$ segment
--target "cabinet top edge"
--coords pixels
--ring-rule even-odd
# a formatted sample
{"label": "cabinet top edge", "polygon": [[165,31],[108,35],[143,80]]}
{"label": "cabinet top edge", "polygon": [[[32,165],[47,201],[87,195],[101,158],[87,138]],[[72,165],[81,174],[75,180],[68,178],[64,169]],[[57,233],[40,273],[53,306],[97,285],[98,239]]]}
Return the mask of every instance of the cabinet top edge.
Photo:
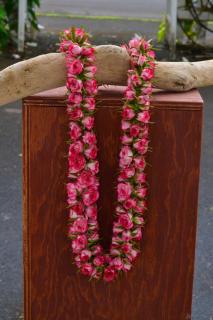
{"label": "cabinet top edge", "polygon": [[[203,100],[198,90],[194,89],[186,92],[172,92],[155,89],[152,96],[152,102],[153,106],[162,107],[168,106],[169,107],[177,107],[181,109],[181,107],[187,108],[200,109],[203,105]],[[23,99],[24,103],[29,104],[38,105],[36,104],[43,105],[52,104],[55,106],[64,106],[66,97],[66,86],[57,88],[41,92]],[[121,104],[121,101],[124,95],[125,86],[113,86],[100,86],[99,91],[97,96],[97,100],[102,100],[107,105],[111,103],[112,101],[118,104]]]}

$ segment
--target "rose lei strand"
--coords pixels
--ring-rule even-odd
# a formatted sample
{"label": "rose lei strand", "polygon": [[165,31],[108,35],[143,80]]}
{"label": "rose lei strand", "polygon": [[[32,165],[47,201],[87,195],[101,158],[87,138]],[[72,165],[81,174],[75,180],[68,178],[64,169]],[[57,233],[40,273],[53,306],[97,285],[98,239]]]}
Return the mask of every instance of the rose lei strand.
{"label": "rose lei strand", "polygon": [[146,165],[145,156],[148,150],[148,126],[150,118],[150,96],[152,92],[152,86],[151,81],[154,75],[155,55],[150,42],[138,37],[131,40],[126,48],[130,56],[131,68],[128,72],[127,88],[125,92],[125,100],[122,112],[122,126],[121,147],[119,157],[119,167],[117,189],[117,205],[115,211],[115,219],[113,225],[113,235],[109,253],[104,253],[102,246],[100,245],[99,230],[97,219],[97,201],[99,197],[99,182],[98,178],[99,166],[97,158],[97,141],[94,129],[95,96],[98,90],[95,78],[96,68],[94,64],[95,58],[94,49],[88,41],[88,35],[83,29],[73,28],[64,31],[59,51],[65,52],[67,72],[67,88],[68,92],[67,111],[69,119],[69,149],[68,160],[69,164],[67,190],[69,210],[69,226],[68,235],[70,239],[75,262],[81,273],[95,279],[102,279],[109,282],[117,278],[118,274],[129,271],[140,250],[140,241],[142,237],[142,227],[144,223],[143,215],[146,209],[147,182],[144,170]]}

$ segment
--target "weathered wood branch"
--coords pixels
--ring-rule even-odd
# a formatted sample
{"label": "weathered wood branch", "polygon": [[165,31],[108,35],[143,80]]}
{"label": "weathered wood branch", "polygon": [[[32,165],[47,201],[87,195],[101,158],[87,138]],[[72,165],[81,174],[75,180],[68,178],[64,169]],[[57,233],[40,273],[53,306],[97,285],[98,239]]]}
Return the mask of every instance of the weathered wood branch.
{"label": "weathered wood branch", "polygon": [[[35,93],[65,85],[66,79],[66,72],[64,54],[60,53],[49,53],[51,54],[41,55],[35,58],[23,61],[10,66],[0,72],[0,105],[5,104]],[[186,91],[196,87],[200,87],[213,85],[213,60],[206,60],[208,61],[194,62],[158,62],[156,68],[154,84],[157,88],[176,91]],[[109,84],[126,85],[127,71],[129,67],[129,57],[125,49],[112,45],[96,46],[96,65],[98,69],[97,74],[97,79],[99,84]]]}

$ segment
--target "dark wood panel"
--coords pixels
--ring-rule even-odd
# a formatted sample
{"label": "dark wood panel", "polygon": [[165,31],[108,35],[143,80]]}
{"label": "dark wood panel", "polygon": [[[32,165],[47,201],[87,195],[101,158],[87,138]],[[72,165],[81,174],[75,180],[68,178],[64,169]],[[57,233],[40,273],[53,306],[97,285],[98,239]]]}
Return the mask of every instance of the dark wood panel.
{"label": "dark wood panel", "polygon": [[[155,98],[150,136],[153,152],[149,153],[147,170],[149,185],[148,208],[147,221],[141,246],[142,252],[130,273],[111,284],[100,282],[88,282],[87,278],[77,273],[76,268],[72,263],[72,257],[66,235],[67,227],[66,192],[65,188],[67,164],[67,118],[62,96],[58,96],[56,106],[53,99],[41,97],[36,103],[35,98],[26,98],[24,108],[24,231],[25,279],[25,320],[169,320],[179,320],[190,319],[197,211],[202,115],[202,102],[194,91],[195,108],[186,98],[183,104],[175,104],[174,93],[171,100],[164,92],[164,100],[157,93]],[[116,173],[118,165],[117,156],[119,148],[120,120],[120,108],[121,100],[118,92],[116,100],[109,90],[98,97],[103,100],[96,114],[96,126],[99,149],[101,192],[99,203],[99,217],[104,246],[108,247],[110,242],[115,196]],[[180,94],[175,94],[177,102]]]}

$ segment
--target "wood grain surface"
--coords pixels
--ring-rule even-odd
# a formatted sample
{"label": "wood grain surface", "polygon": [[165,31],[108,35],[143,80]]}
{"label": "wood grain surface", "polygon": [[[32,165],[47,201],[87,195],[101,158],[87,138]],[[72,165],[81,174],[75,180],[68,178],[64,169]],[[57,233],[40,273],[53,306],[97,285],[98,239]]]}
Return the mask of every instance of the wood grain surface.
{"label": "wood grain surface", "polygon": [[[111,284],[91,281],[78,273],[74,265],[67,236],[67,220],[66,197],[67,153],[68,125],[64,100],[64,88],[27,98],[23,102],[23,151],[24,155],[23,174],[23,191],[24,207],[23,214],[24,246],[25,320],[183,320],[191,318],[191,306],[196,230],[202,120],[202,101],[196,89],[189,93],[156,93],[153,98],[152,121],[150,128],[150,134],[152,151],[147,158],[148,163],[147,170],[149,185],[148,209],[141,248],[142,251],[132,270]],[[122,96],[123,88],[101,88],[98,100],[98,107],[95,120],[99,151],[101,192],[99,203],[99,218],[103,244],[106,249],[110,246],[115,198],[116,175],[118,167],[118,158]]]}

